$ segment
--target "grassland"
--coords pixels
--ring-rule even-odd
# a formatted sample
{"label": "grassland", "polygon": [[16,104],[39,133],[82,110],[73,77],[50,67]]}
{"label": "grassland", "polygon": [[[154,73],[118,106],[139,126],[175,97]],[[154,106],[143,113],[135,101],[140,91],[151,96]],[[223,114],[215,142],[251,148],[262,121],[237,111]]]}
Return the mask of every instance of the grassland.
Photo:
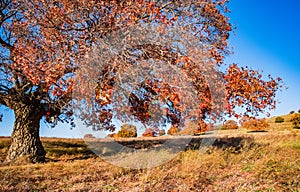
{"label": "grassland", "polygon": [[[133,169],[114,166],[106,162],[90,151],[81,139],[41,138],[47,152],[47,162],[43,164],[15,165],[0,164],[0,191],[7,191],[300,191],[300,130],[282,127],[272,123],[269,132],[259,133],[247,133],[247,130],[242,129],[219,132],[216,142],[203,153],[199,153],[196,139],[186,150],[181,152],[170,161],[151,169]],[[0,138],[0,161],[4,160],[10,142],[10,138]]]}

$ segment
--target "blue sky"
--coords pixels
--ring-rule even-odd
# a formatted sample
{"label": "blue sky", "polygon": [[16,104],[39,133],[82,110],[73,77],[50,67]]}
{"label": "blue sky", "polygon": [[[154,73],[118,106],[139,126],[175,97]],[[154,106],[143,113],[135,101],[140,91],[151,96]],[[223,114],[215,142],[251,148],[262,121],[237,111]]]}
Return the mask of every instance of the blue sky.
{"label": "blue sky", "polygon": [[298,110],[300,107],[300,83],[298,82],[300,69],[300,61],[299,57],[300,49],[300,18],[299,9],[300,1],[296,0],[280,1],[254,0],[232,0],[229,5],[232,12],[230,15],[231,21],[237,28],[235,32],[236,34],[230,38],[230,42],[233,47],[235,54],[228,58],[228,62],[235,62],[241,65],[248,65],[255,69],[263,70],[264,75],[270,74],[274,77],[282,77],[288,89],[278,93],[278,100],[282,103],[279,103],[275,111],[271,111],[271,115],[279,115],[288,113],[292,110]]}
{"label": "blue sky", "polygon": [[[271,111],[271,115],[279,115],[288,113],[292,110],[296,110],[300,109],[300,78],[299,74],[300,70],[300,39],[300,15],[298,11],[300,4],[299,0],[276,1],[264,0],[232,0],[229,5],[231,11],[230,16],[232,24],[236,27],[235,34],[230,37],[230,43],[235,53],[226,59],[228,63],[234,62],[242,66],[249,66],[255,69],[262,70],[264,75],[270,74],[274,77],[280,77],[284,79],[285,85],[290,88],[278,93],[278,99],[280,102],[275,110]],[[77,129],[71,130],[63,126],[52,129],[42,124],[40,136],[57,137],[82,137]],[[0,136],[6,136],[11,134],[13,123],[13,111],[4,111],[4,116],[3,121],[0,125]]]}

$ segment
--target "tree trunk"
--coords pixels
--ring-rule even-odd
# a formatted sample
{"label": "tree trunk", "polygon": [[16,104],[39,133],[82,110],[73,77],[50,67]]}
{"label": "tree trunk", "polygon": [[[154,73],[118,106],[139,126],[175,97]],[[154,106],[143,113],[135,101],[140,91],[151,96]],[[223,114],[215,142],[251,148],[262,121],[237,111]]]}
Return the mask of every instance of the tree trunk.
{"label": "tree trunk", "polygon": [[45,156],[46,152],[45,151],[40,140],[39,135],[40,121],[42,117],[42,114],[38,108],[33,106],[25,106],[15,110],[15,122],[13,131],[11,136],[12,142],[10,147],[6,158],[6,162],[23,162],[23,161],[32,163],[41,162],[45,161]]}

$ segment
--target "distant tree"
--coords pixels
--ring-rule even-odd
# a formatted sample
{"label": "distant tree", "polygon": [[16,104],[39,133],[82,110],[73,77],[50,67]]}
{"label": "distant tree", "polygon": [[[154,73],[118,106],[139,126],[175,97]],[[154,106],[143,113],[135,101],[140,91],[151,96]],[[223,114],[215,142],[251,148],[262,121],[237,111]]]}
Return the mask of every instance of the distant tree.
{"label": "distant tree", "polygon": [[93,138],[97,138],[92,134],[85,134],[84,137],[86,139]]}
{"label": "distant tree", "polygon": [[270,126],[267,122],[265,118],[261,119],[257,119],[253,117],[249,117],[245,116],[247,117],[243,117],[240,121],[241,126],[244,128],[254,131],[264,131]]}
{"label": "distant tree", "polygon": [[174,126],[171,126],[167,133],[169,134],[167,135],[174,135],[179,132],[179,128]]}
{"label": "distant tree", "polygon": [[165,135],[166,133],[164,129],[160,129],[162,130],[159,130],[158,135],[161,136]]}
{"label": "distant tree", "polygon": [[137,131],[136,126],[128,124],[125,124],[121,126],[121,130],[117,133],[118,137],[124,138],[137,137]]}
{"label": "distant tree", "polygon": [[204,120],[200,120],[198,123],[198,130],[197,128],[196,132],[201,132],[202,133],[208,131],[212,126],[213,125],[208,125]]}
{"label": "distant tree", "polygon": [[236,121],[232,120],[228,120],[223,124],[222,129],[238,129],[238,125]]}
{"label": "distant tree", "polygon": [[141,135],[144,137],[154,137],[156,134],[155,130],[152,128],[147,128],[143,134]]}
{"label": "distant tree", "polygon": [[292,110],[291,112],[290,110],[290,113],[291,115],[295,113],[296,112]]}
{"label": "distant tree", "polygon": [[195,131],[199,129],[200,128],[198,124],[198,121],[188,121],[184,127],[182,131],[181,129],[179,133],[181,135],[193,135]]}
{"label": "distant tree", "polygon": [[109,136],[107,137],[112,138],[118,138],[119,137],[117,133],[112,133],[107,135]]}

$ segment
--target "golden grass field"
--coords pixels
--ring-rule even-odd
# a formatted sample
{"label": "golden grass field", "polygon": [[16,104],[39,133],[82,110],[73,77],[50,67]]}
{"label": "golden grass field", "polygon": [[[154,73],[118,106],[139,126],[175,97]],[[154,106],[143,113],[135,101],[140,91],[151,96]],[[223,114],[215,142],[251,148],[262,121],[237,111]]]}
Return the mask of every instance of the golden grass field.
{"label": "golden grass field", "polygon": [[[291,129],[291,123],[275,124],[269,119],[271,126],[269,132],[255,133],[249,133],[244,129],[220,131],[213,146],[209,147],[205,153],[200,154],[195,144],[187,150],[180,152],[173,160],[151,169],[134,169],[117,167],[106,162],[89,150],[82,139],[41,138],[47,153],[47,162],[43,164],[14,165],[0,164],[0,191],[127,191],[208,191],[300,191],[300,129]],[[0,161],[4,160],[11,139],[2,137],[0,141]]]}

